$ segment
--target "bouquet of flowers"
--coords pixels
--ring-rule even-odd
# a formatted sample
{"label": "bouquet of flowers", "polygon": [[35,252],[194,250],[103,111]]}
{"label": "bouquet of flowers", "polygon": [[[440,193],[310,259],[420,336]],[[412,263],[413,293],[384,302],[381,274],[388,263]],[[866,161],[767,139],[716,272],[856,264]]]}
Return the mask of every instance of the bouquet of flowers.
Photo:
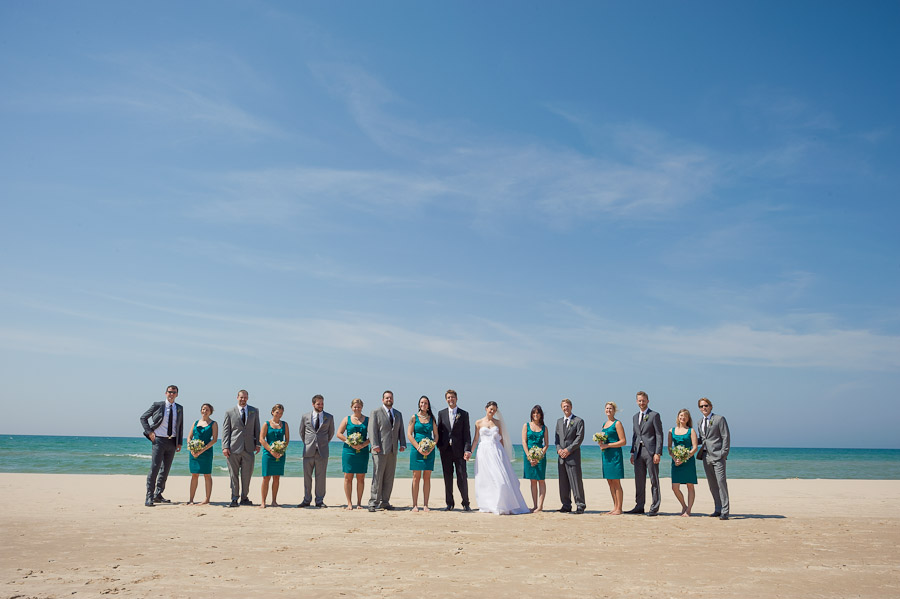
{"label": "bouquet of flowers", "polygon": [[434,446],[434,441],[428,438],[424,438],[418,442],[418,451],[423,455],[427,454]]}
{"label": "bouquet of flowers", "polygon": [[543,447],[538,446],[533,446],[528,449],[527,454],[528,460],[538,462],[543,459],[544,455]]}
{"label": "bouquet of flowers", "polygon": [[203,450],[206,444],[205,442],[200,439],[195,438],[188,441],[188,450],[192,452],[199,451]]}
{"label": "bouquet of flowers", "polygon": [[677,462],[684,463],[690,458],[690,454],[691,450],[687,447],[683,446],[675,446],[672,450],[672,456]]}
{"label": "bouquet of flowers", "polygon": [[601,432],[598,432],[593,435],[593,438],[594,442],[601,443],[607,443],[608,439],[607,435]]}
{"label": "bouquet of flowers", "polygon": [[356,449],[356,452],[359,454],[360,450],[359,446],[363,444],[363,437],[361,432],[354,432],[347,436],[347,444]]}
{"label": "bouquet of flowers", "polygon": [[280,460],[280,456],[284,454],[287,445],[284,441],[280,440],[275,440],[270,445],[272,452],[279,454],[279,457],[276,457],[276,461]]}

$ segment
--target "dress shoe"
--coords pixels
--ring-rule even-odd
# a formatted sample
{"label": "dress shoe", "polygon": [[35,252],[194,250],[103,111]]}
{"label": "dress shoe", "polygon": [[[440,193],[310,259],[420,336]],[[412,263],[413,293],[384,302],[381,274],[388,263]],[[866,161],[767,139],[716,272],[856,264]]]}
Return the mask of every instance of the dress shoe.
{"label": "dress shoe", "polygon": [[468,505],[466,505],[462,508],[464,512],[471,512],[472,510],[472,508]]}
{"label": "dress shoe", "polygon": [[304,501],[302,502],[295,507],[299,508],[305,508],[310,506],[312,504],[308,501]]}
{"label": "dress shoe", "polygon": [[559,512],[564,513],[571,513],[571,508],[569,508],[563,507],[559,509]]}
{"label": "dress shoe", "polygon": [[369,512],[376,512],[377,510],[377,508],[373,506],[370,506],[367,508]]}
{"label": "dress shoe", "polygon": [[148,497],[145,501],[145,506],[148,507],[154,507],[155,505],[152,498]]}
{"label": "dress shoe", "polygon": [[449,505],[447,507],[446,505],[445,511],[453,511],[454,507],[455,506]]}
{"label": "dress shoe", "polygon": [[153,499],[154,503],[171,503],[171,501],[167,499],[165,499],[161,494],[156,496]]}
{"label": "dress shoe", "polygon": [[326,508],[327,506],[323,502],[319,502],[314,505],[318,508]]}
{"label": "dress shoe", "polygon": [[247,498],[242,498],[240,501],[240,505],[245,506],[253,506],[254,504]]}
{"label": "dress shoe", "polygon": [[585,508],[584,507],[580,507],[576,509],[574,513],[577,514],[582,514],[585,512]]}
{"label": "dress shoe", "polygon": [[384,503],[380,506],[382,510],[390,511],[395,509],[394,506],[388,503]]}
{"label": "dress shoe", "polygon": [[710,516],[708,517],[720,517],[721,515],[721,513],[717,511],[708,515]]}
{"label": "dress shoe", "polygon": [[228,506],[230,508],[236,508],[240,505],[237,499],[233,499]]}
{"label": "dress shoe", "polygon": [[653,511],[646,513],[646,516],[650,517],[654,517],[659,515],[659,512],[657,511]]}
{"label": "dress shoe", "polygon": [[729,515],[727,514],[721,514],[719,517],[720,520],[729,520]]}
{"label": "dress shoe", "polygon": [[634,507],[634,508],[623,513],[630,514],[644,514],[645,512],[644,508]]}

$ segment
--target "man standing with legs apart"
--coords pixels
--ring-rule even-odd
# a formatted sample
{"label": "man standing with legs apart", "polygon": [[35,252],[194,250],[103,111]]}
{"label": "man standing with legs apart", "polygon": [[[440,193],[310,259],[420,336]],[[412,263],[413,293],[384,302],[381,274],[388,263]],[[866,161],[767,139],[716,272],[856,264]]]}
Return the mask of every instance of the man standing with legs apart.
{"label": "man standing with legs apart", "polygon": [[726,477],[726,461],[730,448],[730,432],[725,418],[712,412],[712,404],[710,400],[704,397],[698,401],[698,406],[703,416],[700,426],[700,437],[697,455],[702,460],[708,485],[714,501],[715,509],[711,516],[725,520],[729,520],[730,508]]}
{"label": "man standing with legs apart", "polygon": [[564,417],[559,419],[556,426],[555,440],[558,456],[558,470],[560,497],[562,504],[561,512],[567,513],[572,512],[572,498],[573,494],[576,508],[574,513],[580,514],[584,513],[586,506],[582,475],[580,447],[584,439],[584,423],[582,419],[572,414],[572,402],[569,398],[562,400],[561,405]]}
{"label": "man standing with legs apart", "polygon": [[382,407],[374,409],[369,418],[368,436],[372,448],[373,468],[373,476],[371,486],[371,495],[368,507],[369,512],[373,512],[379,509],[390,510],[394,508],[389,502],[394,480],[398,449],[403,452],[406,448],[406,436],[403,432],[403,418],[401,413],[393,408],[393,392],[388,390],[383,393]]}
{"label": "man standing with legs apart", "polygon": [[649,400],[648,394],[640,390],[636,395],[637,404],[640,410],[633,418],[633,432],[631,444],[631,455],[630,460],[635,472],[636,504],[634,508],[625,513],[632,514],[644,514],[646,478],[649,473],[651,484],[651,494],[652,502],[647,516],[657,516],[660,508],[660,500],[659,466],[663,444],[663,435],[660,414],[648,408]]}
{"label": "man standing with legs apart", "polygon": [[166,400],[154,402],[148,410],[144,412],[140,418],[144,435],[152,442],[151,459],[151,468],[147,478],[145,506],[153,507],[155,503],[172,503],[162,496],[170,468],[175,454],[182,448],[183,432],[183,407],[175,402],[178,392],[178,387],[170,384],[166,391]]}
{"label": "man standing with legs apart", "polygon": [[223,454],[226,458],[230,477],[232,499],[229,507],[238,507],[238,505],[253,505],[248,496],[250,482],[254,467],[255,455],[261,448],[259,440],[261,427],[257,408],[247,405],[249,395],[246,390],[239,390],[237,397],[238,404],[226,412],[222,425],[222,440]]}
{"label": "man standing with legs apart", "polygon": [[451,511],[454,507],[453,484],[453,476],[455,471],[463,509],[465,511],[471,511],[468,492],[467,471],[467,461],[471,454],[471,436],[469,418],[469,413],[457,406],[457,392],[449,388],[444,395],[449,407],[439,411],[438,418],[438,448],[440,453],[445,491],[446,510]]}
{"label": "man standing with legs apart", "polygon": [[324,399],[322,395],[315,395],[312,399],[313,410],[309,413],[304,414],[301,419],[300,431],[304,446],[303,461],[304,483],[304,500],[296,507],[301,508],[310,506],[312,498],[312,480],[315,473],[315,507],[326,507],[324,503],[324,497],[326,489],[326,469],[329,452],[329,443],[335,432],[334,420],[331,414],[324,412]]}

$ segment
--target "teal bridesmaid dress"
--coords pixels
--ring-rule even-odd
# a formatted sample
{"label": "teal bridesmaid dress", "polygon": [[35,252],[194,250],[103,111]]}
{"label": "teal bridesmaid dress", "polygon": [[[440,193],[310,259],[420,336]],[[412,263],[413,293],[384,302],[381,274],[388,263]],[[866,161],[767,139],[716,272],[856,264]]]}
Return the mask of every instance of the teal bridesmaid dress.
{"label": "teal bridesmaid dress", "polygon": [[[286,454],[282,455],[280,459],[277,460],[263,447],[262,466],[262,476],[280,476],[284,475],[284,471],[286,458]],[[272,423],[268,423],[266,438],[267,443],[271,444],[275,441],[284,441],[285,437],[285,429],[286,423],[282,420],[280,428],[273,428]]]}
{"label": "teal bridesmaid dress", "polygon": [[[366,446],[358,451],[345,442],[342,451],[342,473],[366,474],[370,453],[370,446]],[[345,433],[348,437],[354,433],[361,433],[364,443],[367,439],[367,434],[369,418],[367,416],[361,424],[354,424],[349,417]]]}
{"label": "teal bridesmaid dress", "polygon": [[[546,455],[534,466],[532,466],[526,455],[524,466],[524,478],[531,480],[546,480]],[[546,431],[546,425],[540,431],[536,432],[531,429],[530,425],[526,425],[527,433],[526,432],[527,449],[537,446],[543,448]]]}
{"label": "teal bridesmaid dress", "polygon": [[[410,460],[410,470],[415,471],[434,471],[434,466],[436,449],[431,452],[426,458],[413,447],[411,447]],[[433,439],[433,420],[426,423],[421,423],[417,415],[415,415],[414,435],[417,443],[425,438]]]}
{"label": "teal bridesmaid dress", "polygon": [[[189,454],[189,465],[190,473],[195,474],[211,474],[212,470],[213,454],[213,449],[209,449],[196,458],[191,454]],[[211,421],[207,426],[198,426],[199,420],[194,422],[192,439],[201,439],[206,445],[212,440],[213,432],[212,430],[214,422]]]}
{"label": "teal bridesmaid dress", "polygon": [[[671,463],[671,479],[672,483],[697,484],[698,480],[696,470],[695,456],[691,456],[691,458],[680,466],[676,466],[673,459]],[[692,449],[691,434],[692,429],[688,428],[686,434],[680,435],[675,434],[674,427],[671,431],[674,446],[682,446]]]}
{"label": "teal bridesmaid dress", "polygon": [[[621,447],[602,449],[602,470],[604,479],[624,479],[624,470],[623,453]],[[614,420],[611,425],[600,430],[607,435],[607,443],[614,443],[619,441],[616,425],[618,421]]]}

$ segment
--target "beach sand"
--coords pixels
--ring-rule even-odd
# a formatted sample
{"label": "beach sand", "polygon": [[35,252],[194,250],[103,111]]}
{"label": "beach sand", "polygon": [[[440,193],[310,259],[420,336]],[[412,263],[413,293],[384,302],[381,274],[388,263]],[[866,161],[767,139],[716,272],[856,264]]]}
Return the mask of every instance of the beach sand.
{"label": "beach sand", "polygon": [[[704,516],[713,506],[704,480],[697,487],[696,517],[683,519],[665,478],[661,517],[601,515],[612,505],[605,480],[586,480],[588,513],[579,516],[551,512],[560,506],[556,481],[550,479],[544,514],[512,516],[434,510],[430,513],[347,511],[337,508],[343,497],[342,479],[328,479],[327,509],[295,509],[301,497],[302,478],[283,478],[279,499],[291,508],[223,507],[229,495],[227,478],[215,477],[212,506],[166,505],[144,508],[144,476],[0,474],[2,548],[0,552],[0,597],[214,597],[530,597],[879,597],[900,596],[900,481],[834,480],[729,480],[733,508],[730,522]],[[188,477],[171,477],[165,494],[175,502],[187,500]],[[396,481],[392,501],[399,509],[411,506],[409,479]],[[443,507],[443,482],[435,479],[432,507]],[[626,510],[632,506],[633,481],[624,482]],[[259,501],[259,478],[253,477],[251,500]],[[530,504],[530,491],[523,480],[522,490]]]}

